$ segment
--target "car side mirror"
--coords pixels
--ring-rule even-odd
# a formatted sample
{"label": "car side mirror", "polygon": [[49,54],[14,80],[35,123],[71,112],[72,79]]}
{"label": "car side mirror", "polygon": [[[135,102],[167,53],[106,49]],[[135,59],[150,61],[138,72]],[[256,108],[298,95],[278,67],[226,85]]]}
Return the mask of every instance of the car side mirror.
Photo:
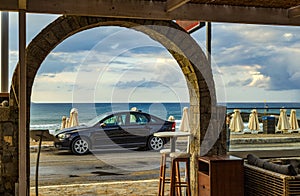
{"label": "car side mirror", "polygon": [[105,127],[107,125],[105,123],[101,123],[100,125],[101,127]]}

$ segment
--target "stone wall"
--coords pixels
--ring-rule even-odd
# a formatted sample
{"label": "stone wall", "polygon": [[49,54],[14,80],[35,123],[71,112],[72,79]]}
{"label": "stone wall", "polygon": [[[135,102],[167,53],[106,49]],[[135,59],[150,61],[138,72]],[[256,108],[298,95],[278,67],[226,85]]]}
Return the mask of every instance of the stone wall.
{"label": "stone wall", "polygon": [[15,183],[18,182],[18,139],[17,132],[18,134],[17,123],[17,119],[15,111],[12,107],[2,107],[1,105],[0,110],[0,154],[1,169],[0,172],[0,195],[14,195],[15,187]]}

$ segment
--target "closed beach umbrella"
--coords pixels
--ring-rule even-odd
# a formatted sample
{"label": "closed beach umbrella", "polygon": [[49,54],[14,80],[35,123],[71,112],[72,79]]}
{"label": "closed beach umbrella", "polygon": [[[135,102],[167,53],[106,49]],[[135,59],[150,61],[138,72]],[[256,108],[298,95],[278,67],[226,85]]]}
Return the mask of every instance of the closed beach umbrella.
{"label": "closed beach umbrella", "polygon": [[182,118],[181,119],[181,123],[179,127],[179,131],[188,132],[190,131],[189,121],[188,112],[188,107],[184,107],[183,110]]}
{"label": "closed beach umbrella", "polygon": [[69,127],[79,126],[77,125],[79,125],[78,116],[78,110],[76,108],[72,108],[70,112],[70,114]]}
{"label": "closed beach umbrella", "polygon": [[66,119],[66,123],[65,128],[69,128],[70,126],[70,118],[67,117]]}
{"label": "closed beach umbrella", "polygon": [[244,129],[244,124],[239,110],[237,108],[236,110],[235,108],[234,113],[230,122],[230,127],[229,127],[231,131],[236,132],[242,132]]}
{"label": "closed beach umbrella", "polygon": [[61,129],[67,128],[66,127],[66,118],[67,120],[66,116],[63,116],[62,118]]}
{"label": "closed beach umbrella", "polygon": [[293,109],[292,108],[289,120],[290,126],[291,129],[293,130],[297,130],[299,128],[298,121],[296,115],[296,111],[297,110]]}
{"label": "closed beach umbrella", "polygon": [[[180,125],[179,127],[179,131],[186,132],[190,132],[189,120],[188,111],[188,107],[184,107],[183,110],[183,112]],[[187,146],[187,153],[189,153],[190,137],[188,137]]]}
{"label": "closed beach umbrella", "polygon": [[259,129],[259,124],[257,111],[258,110],[254,109],[251,111],[250,117],[249,115],[249,120],[248,127],[251,131],[252,130],[258,131]]}
{"label": "closed beach umbrella", "polygon": [[277,126],[278,131],[279,130],[281,130],[285,132],[289,129],[290,129],[290,127],[288,119],[286,112],[286,109],[280,109],[280,114]]}

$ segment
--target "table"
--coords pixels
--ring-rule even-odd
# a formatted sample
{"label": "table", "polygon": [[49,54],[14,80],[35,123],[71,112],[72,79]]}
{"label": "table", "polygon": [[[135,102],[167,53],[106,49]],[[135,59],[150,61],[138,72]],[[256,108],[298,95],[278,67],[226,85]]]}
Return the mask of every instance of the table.
{"label": "table", "polygon": [[192,134],[189,132],[173,132],[169,131],[167,132],[160,132],[154,133],[154,136],[159,137],[166,137],[170,138],[170,150],[171,152],[175,152],[175,148],[177,136],[178,137],[190,136]]}

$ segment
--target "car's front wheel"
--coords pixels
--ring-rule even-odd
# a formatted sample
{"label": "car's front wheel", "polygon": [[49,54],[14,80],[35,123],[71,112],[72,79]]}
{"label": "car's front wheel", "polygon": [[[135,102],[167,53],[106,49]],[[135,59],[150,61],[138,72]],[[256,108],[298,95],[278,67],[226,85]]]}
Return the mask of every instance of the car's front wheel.
{"label": "car's front wheel", "polygon": [[148,146],[147,146],[149,150],[153,150],[157,151],[162,149],[164,144],[164,140],[161,138],[155,136],[151,136],[148,141]]}
{"label": "car's front wheel", "polygon": [[87,154],[89,151],[89,141],[88,143],[87,139],[78,137],[78,138],[75,139],[72,143],[71,150],[74,154],[81,155]]}

